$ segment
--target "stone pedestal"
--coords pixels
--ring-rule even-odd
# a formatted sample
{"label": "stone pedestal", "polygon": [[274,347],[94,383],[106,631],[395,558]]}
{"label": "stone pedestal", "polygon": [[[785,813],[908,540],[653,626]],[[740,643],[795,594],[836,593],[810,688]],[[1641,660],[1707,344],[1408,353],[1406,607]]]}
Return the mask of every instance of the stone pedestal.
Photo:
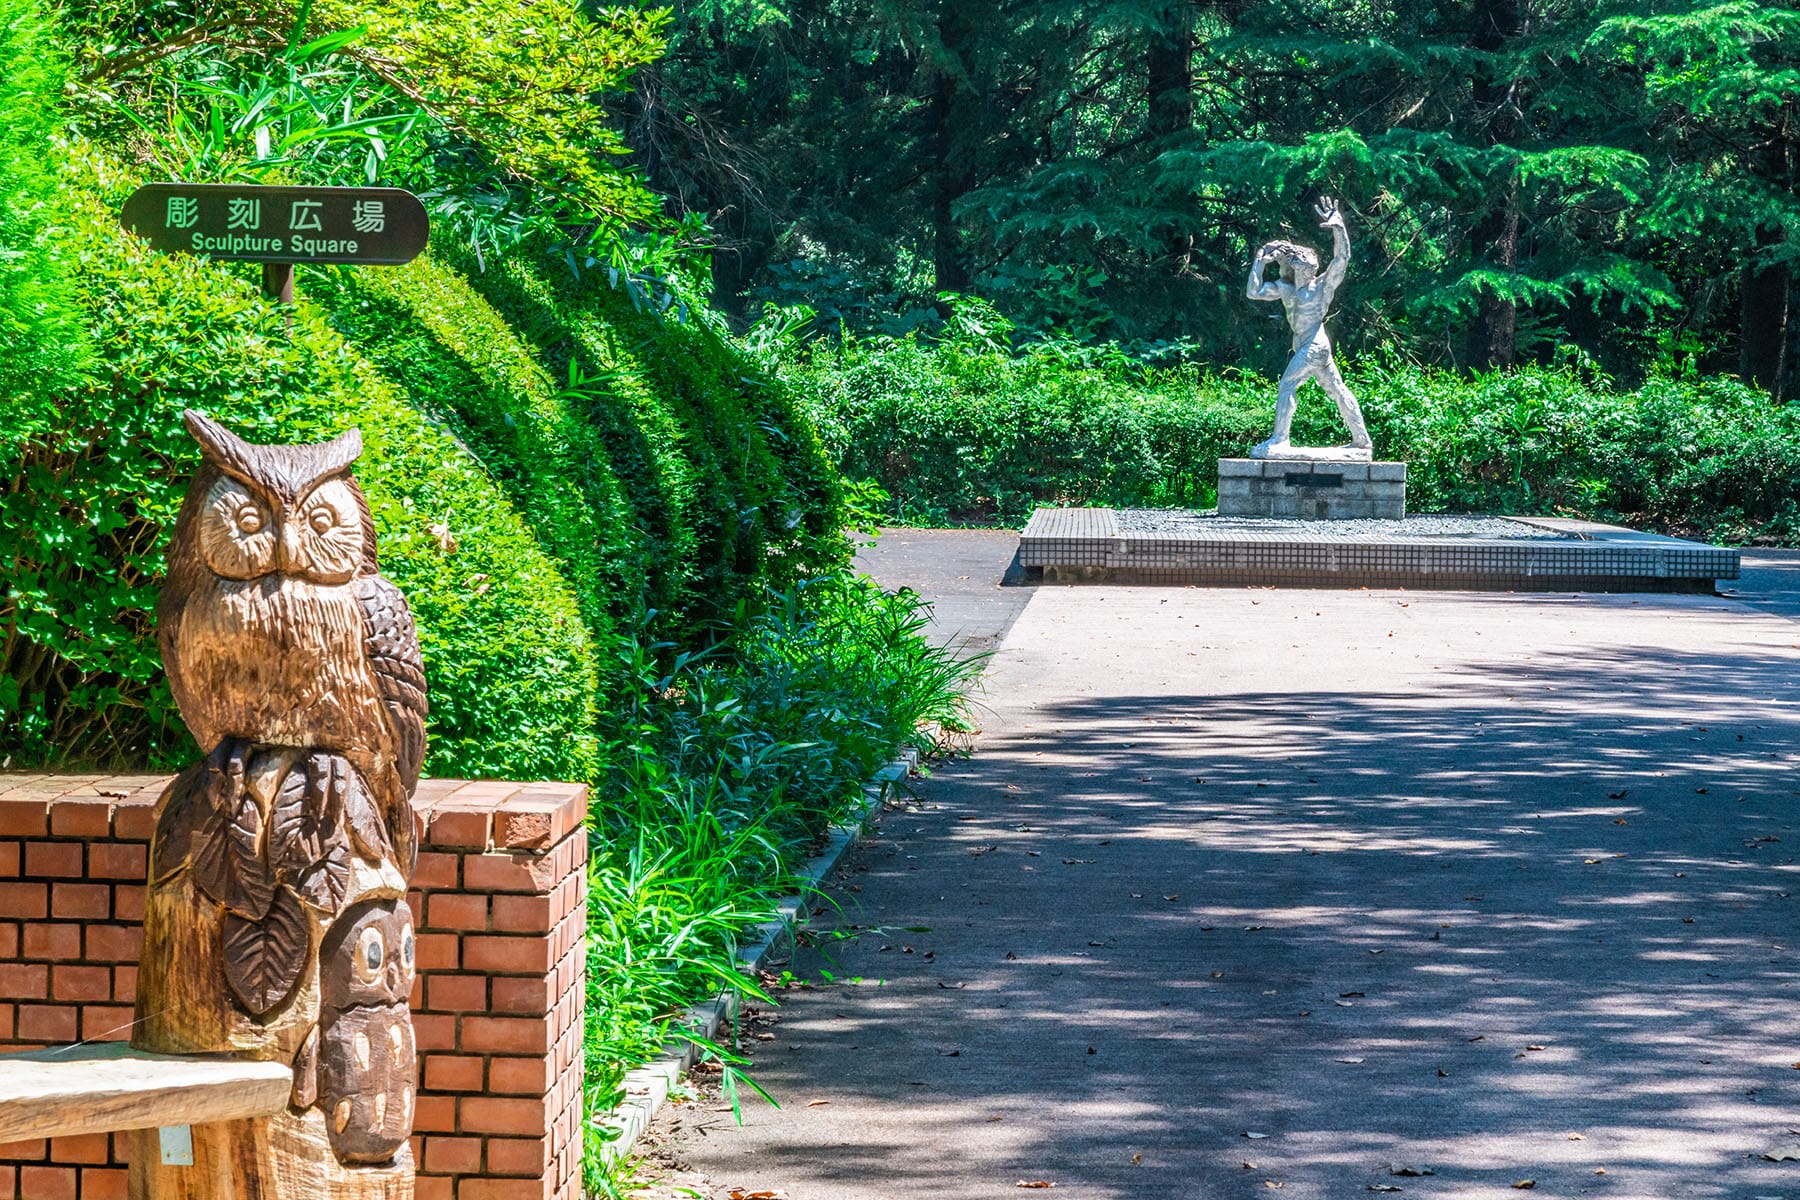
{"label": "stone pedestal", "polygon": [[1406,464],[1397,462],[1333,462],[1248,458],[1218,460],[1218,511],[1220,516],[1329,520],[1361,518],[1398,519],[1405,517]]}

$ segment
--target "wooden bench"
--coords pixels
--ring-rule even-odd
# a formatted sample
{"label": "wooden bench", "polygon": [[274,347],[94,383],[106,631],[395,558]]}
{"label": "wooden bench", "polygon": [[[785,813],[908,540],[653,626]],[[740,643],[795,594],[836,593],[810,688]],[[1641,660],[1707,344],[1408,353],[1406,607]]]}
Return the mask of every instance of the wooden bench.
{"label": "wooden bench", "polygon": [[294,1077],[289,1065],[207,1056],[171,1056],[137,1050],[124,1043],[99,1043],[0,1055],[0,1143],[159,1127],[163,1159],[169,1166],[191,1161],[192,1125],[274,1115],[287,1105]]}

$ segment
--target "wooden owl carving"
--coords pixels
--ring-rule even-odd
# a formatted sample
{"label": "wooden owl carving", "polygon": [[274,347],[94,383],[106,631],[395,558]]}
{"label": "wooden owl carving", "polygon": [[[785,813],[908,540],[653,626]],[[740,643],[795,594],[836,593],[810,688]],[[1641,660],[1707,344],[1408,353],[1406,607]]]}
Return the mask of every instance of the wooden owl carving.
{"label": "wooden owl carving", "polygon": [[351,470],[362,449],[356,430],[321,445],[251,445],[198,412],[184,418],[203,455],[172,533],[167,581],[157,607],[159,642],[175,701],[206,755],[173,780],[159,803],[151,853],[133,1045],[167,1053],[225,1052],[293,1064],[290,1108],[259,1129],[217,1125],[194,1129],[194,1165],[157,1164],[153,1148],[134,1153],[134,1200],[408,1200],[412,1196],[411,1129],[417,1065],[408,1001],[413,975],[411,918],[405,899],[419,837],[411,802],[425,752],[426,683],[413,619],[402,593],[379,574],[373,521]]}
{"label": "wooden owl carving", "polygon": [[192,410],[184,418],[204,457],[180,511],[168,553],[169,573],[156,610],[160,649],[177,705],[197,741],[210,753],[229,737],[250,743],[335,750],[349,757],[388,813],[394,843],[408,873],[416,843],[403,799],[415,789],[424,754],[425,681],[413,620],[401,592],[379,574],[374,529],[366,500],[349,471],[361,452],[361,433],[353,430],[326,444],[284,446],[253,445]]}

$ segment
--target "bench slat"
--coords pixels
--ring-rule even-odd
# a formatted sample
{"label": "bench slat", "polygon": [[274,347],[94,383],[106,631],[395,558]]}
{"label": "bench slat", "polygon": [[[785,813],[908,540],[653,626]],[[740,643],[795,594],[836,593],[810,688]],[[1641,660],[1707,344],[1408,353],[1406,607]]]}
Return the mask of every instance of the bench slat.
{"label": "bench slat", "polygon": [[0,1055],[0,1143],[131,1129],[196,1124],[271,1115],[285,1108],[292,1084],[291,1068],[282,1063],[246,1061],[208,1056],[171,1056],[137,1050],[124,1043],[106,1043]]}

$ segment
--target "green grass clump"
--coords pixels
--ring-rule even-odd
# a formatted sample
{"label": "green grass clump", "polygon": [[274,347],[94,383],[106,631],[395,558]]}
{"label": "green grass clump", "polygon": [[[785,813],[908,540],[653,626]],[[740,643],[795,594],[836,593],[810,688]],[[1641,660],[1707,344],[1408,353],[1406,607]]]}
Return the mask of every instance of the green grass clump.
{"label": "green grass clump", "polygon": [[[1216,459],[1242,455],[1271,428],[1276,380],[1183,365],[1156,369],[1110,353],[1051,340],[1018,349],[952,338],[932,344],[909,338],[817,342],[782,368],[781,376],[806,397],[832,454],[848,478],[873,480],[892,497],[887,518],[899,522],[1020,524],[1037,505],[1210,506],[1216,498]],[[1456,511],[1577,516],[1727,540],[1800,541],[1800,413],[1731,378],[1662,373],[1629,390],[1582,366],[1534,367],[1472,378],[1395,363],[1367,360],[1345,364],[1381,456],[1409,464],[1408,507],[1419,512]],[[1303,444],[1332,444],[1346,436],[1324,394],[1304,388],[1293,440]]]}
{"label": "green grass clump", "polygon": [[[885,593],[867,580],[841,571],[768,596],[739,619],[729,641],[699,655],[679,655],[670,667],[651,645],[632,645],[622,672],[639,683],[604,725],[610,774],[596,794],[592,839],[587,1036],[589,1113],[600,1114],[617,1103],[624,1070],[655,1055],[668,1036],[669,1022],[701,996],[748,984],[731,966],[741,933],[772,915],[771,901],[794,886],[794,872],[879,766],[926,722],[959,728],[964,719],[964,694],[979,664],[930,645],[919,635],[926,619],[916,595]],[[601,1141],[589,1125],[589,1184],[602,1187]]]}

